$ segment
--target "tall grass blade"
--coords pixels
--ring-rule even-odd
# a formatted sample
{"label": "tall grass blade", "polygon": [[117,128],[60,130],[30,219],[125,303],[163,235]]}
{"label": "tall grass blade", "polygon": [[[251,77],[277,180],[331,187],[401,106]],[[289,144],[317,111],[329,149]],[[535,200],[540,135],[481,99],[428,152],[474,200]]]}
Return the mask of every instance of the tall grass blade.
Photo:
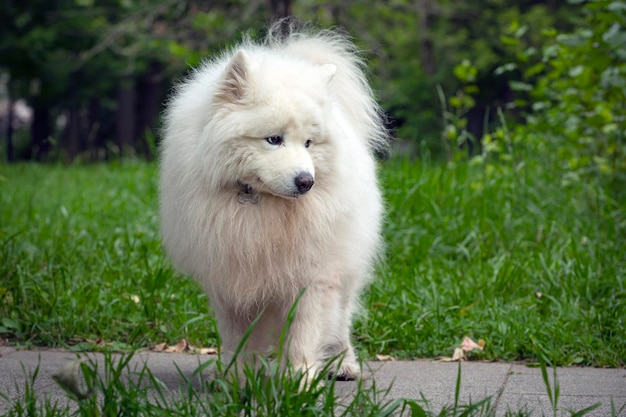
{"label": "tall grass blade", "polygon": [[461,360],[459,360],[458,365],[458,369],[456,382],[455,387],[454,408],[456,415],[457,406],[458,408],[460,398],[461,382],[461,372],[462,374],[461,368],[462,368],[461,364]]}
{"label": "tall grass blade", "polygon": [[581,417],[586,415],[598,408],[602,405],[600,402],[594,404],[576,412],[571,413],[571,417]]}

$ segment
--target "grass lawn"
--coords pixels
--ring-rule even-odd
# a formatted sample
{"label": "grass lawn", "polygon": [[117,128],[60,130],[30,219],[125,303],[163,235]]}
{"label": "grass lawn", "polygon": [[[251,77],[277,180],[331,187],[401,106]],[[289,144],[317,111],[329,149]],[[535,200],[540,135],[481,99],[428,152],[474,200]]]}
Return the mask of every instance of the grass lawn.
{"label": "grass lawn", "polygon": [[[560,365],[575,364],[620,367],[626,357],[626,244],[626,207],[617,195],[622,191],[576,180],[544,167],[539,159],[517,164],[505,162],[485,165],[469,162],[442,164],[393,160],[381,165],[389,212],[386,226],[387,256],[377,278],[363,296],[363,313],[357,320],[353,336],[364,360],[380,353],[402,358],[449,356],[464,336],[485,340],[485,349],[474,358],[536,361],[540,354]],[[72,347],[77,350],[90,350],[106,345],[122,350],[162,343],[175,344],[184,337],[195,346],[215,346],[215,325],[205,296],[195,284],[174,271],[161,251],[158,230],[157,175],[155,164],[130,161],[105,165],[60,166],[21,164],[0,166],[0,337],[10,344]]]}

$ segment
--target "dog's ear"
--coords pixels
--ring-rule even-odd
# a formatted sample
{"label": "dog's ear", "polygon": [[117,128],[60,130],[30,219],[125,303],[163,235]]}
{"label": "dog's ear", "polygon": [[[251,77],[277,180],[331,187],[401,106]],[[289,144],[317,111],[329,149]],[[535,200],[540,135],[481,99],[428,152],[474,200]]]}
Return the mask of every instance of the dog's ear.
{"label": "dog's ear", "polygon": [[337,66],[335,64],[327,63],[329,64],[324,64],[319,66],[322,75],[327,85],[329,84],[335,75],[337,70]]}
{"label": "dog's ear", "polygon": [[240,49],[232,59],[228,65],[224,76],[220,83],[217,93],[217,97],[222,100],[229,103],[239,103],[245,96],[248,83],[248,77],[249,59],[246,53]]}

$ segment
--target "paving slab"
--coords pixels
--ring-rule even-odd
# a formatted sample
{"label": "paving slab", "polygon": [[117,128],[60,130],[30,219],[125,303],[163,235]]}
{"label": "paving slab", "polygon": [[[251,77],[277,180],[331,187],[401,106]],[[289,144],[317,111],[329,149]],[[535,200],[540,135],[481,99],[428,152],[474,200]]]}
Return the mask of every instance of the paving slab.
{"label": "paving slab", "polygon": [[[553,414],[540,369],[527,367],[522,364],[506,363],[462,362],[461,367],[460,404],[474,403],[488,397],[496,416],[504,416],[508,410],[514,411],[527,410],[538,416]],[[364,364],[364,373],[368,383],[374,383],[378,389],[388,389],[387,400],[405,398],[417,400],[437,414],[443,406],[451,406],[454,402],[459,367],[459,363],[448,363],[429,360],[412,361],[370,362]],[[85,357],[97,364],[101,373],[105,357],[98,353],[79,354],[64,350],[23,351],[0,346],[0,392],[14,402],[23,396],[26,381],[31,381],[33,373],[38,369],[37,377],[32,382],[32,387],[40,398],[46,397],[61,404],[71,404],[65,394],[51,376],[77,357]],[[557,376],[560,386],[558,415],[569,415],[568,410],[580,410],[597,403],[602,405],[588,415],[595,417],[611,416],[611,399],[618,410],[626,403],[626,369],[557,368]],[[149,352],[137,352],[129,364],[129,371],[139,372],[144,366],[172,392],[195,378],[195,369],[215,356]],[[338,382],[336,387],[340,396],[349,396],[356,388],[356,382]],[[0,398],[0,415],[12,405]],[[137,376],[130,372],[128,377],[132,379]],[[626,416],[626,408],[621,415]]]}
{"label": "paving slab", "polygon": [[[433,411],[438,413],[444,406],[454,405],[460,363],[452,362],[423,361],[408,361],[386,362],[379,366],[372,374],[378,387],[384,387],[391,386],[390,396],[397,398],[405,398],[416,399]],[[460,369],[461,375],[459,398],[459,404],[465,404],[474,403],[490,397],[493,405],[503,388],[511,365],[503,363],[493,363],[463,362]],[[420,401],[424,398],[427,402]]]}
{"label": "paving slab", "polygon": [[[574,410],[579,411],[600,402],[600,407],[591,412],[587,416],[611,416],[611,400],[618,410],[626,403],[626,369],[609,369],[570,367],[568,368],[557,368],[557,379],[560,391],[557,406],[560,415],[569,415],[568,411]],[[540,368],[531,368],[517,364],[512,366],[508,380],[499,402],[499,410],[504,411],[508,408],[512,410],[519,410],[522,406],[538,415],[552,415],[552,409]],[[554,389],[553,371],[548,368],[548,375],[550,386]],[[625,408],[620,415],[626,415]]]}

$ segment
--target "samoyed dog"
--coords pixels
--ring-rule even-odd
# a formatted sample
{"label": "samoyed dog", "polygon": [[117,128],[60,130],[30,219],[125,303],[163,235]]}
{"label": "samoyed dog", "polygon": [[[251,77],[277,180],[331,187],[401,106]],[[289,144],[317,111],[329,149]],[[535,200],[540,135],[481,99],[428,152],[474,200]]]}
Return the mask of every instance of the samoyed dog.
{"label": "samoyed dog", "polygon": [[380,233],[383,205],[377,181],[374,152],[388,140],[380,112],[363,71],[364,66],[352,43],[336,31],[291,30],[286,34],[277,34],[279,26],[274,26],[263,41],[247,40],[200,66],[175,89],[166,109],[160,161],[160,211],[164,248],[176,267],[198,280],[207,292],[225,351],[235,350],[253,321],[259,318],[245,345],[245,352],[260,354],[277,347],[289,313],[297,300],[295,314],[286,332],[285,357],[295,368],[314,374],[330,358],[342,357],[335,377],[347,379],[357,378],[361,372],[351,342],[351,323],[360,291],[370,278],[381,247]]}

